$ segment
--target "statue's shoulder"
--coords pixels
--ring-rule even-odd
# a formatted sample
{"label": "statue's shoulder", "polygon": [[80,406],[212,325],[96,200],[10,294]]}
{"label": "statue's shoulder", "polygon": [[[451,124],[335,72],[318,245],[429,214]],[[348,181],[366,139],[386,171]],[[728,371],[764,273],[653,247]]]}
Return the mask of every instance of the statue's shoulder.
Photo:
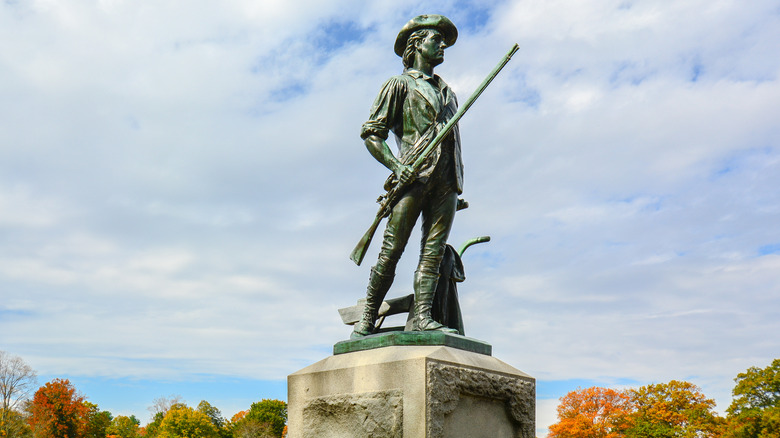
{"label": "statue's shoulder", "polygon": [[410,88],[414,87],[415,81],[414,77],[410,76],[409,74],[403,73],[398,75],[392,76],[384,82],[382,89],[386,90],[390,90],[404,92],[408,91]]}

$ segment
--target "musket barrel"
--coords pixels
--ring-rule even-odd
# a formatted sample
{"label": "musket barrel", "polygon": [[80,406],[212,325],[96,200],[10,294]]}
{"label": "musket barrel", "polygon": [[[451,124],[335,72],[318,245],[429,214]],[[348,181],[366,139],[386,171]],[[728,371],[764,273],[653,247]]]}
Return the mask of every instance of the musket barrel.
{"label": "musket barrel", "polygon": [[428,144],[424,150],[413,164],[412,167],[416,172],[430,153],[449,133],[462,117],[479,97],[509,61],[519,48],[519,44],[515,43],[510,50],[502,59],[475,91],[449,120],[432,141]]}

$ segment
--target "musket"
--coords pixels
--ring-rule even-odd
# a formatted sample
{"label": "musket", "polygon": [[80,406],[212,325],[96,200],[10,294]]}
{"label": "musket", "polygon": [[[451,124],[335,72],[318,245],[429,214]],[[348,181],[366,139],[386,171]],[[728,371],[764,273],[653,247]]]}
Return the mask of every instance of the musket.
{"label": "musket", "polygon": [[[438,132],[436,136],[424,147],[411,166],[412,173],[416,173],[430,153],[442,142],[477,99],[509,61],[514,54],[520,47],[515,43],[509,51],[475,91]],[[373,222],[351,253],[350,259],[360,266],[378,226],[382,219],[390,215],[393,207],[398,201],[406,188],[412,181],[403,184],[399,181],[384,195],[379,198],[380,207]],[[428,141],[431,136],[424,136],[420,141]]]}

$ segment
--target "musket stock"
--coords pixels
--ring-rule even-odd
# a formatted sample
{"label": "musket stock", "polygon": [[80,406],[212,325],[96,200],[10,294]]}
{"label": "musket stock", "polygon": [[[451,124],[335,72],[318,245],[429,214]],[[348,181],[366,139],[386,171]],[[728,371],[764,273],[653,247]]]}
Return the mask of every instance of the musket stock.
{"label": "musket stock", "polygon": [[[508,62],[519,48],[519,44],[514,44],[510,50],[501,60],[477,89],[436,135],[423,149],[411,166],[414,173],[418,171],[425,160],[430,154],[446,137],[466,112]],[[399,181],[383,198],[378,212],[372,224],[353,250],[350,257],[359,267],[371,242],[378,226],[383,218],[389,216],[392,208],[403,193],[406,186]]]}
{"label": "musket stock", "polygon": [[350,255],[350,259],[359,266],[362,262],[368,248],[371,242],[381,220],[385,216],[378,213],[372,224],[360,240]]}

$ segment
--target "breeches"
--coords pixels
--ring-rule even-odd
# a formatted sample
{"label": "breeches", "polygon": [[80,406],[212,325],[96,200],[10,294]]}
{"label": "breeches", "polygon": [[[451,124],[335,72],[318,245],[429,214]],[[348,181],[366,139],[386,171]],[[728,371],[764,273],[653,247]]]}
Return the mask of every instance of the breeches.
{"label": "breeches", "polygon": [[417,219],[422,215],[422,232],[420,256],[417,271],[422,274],[438,275],[439,265],[443,257],[446,244],[453,221],[457,205],[457,194],[449,184],[431,182],[427,184],[417,182],[412,184],[408,190],[393,208],[387,224],[377,264],[375,268],[377,272],[383,275],[393,275],[398,261],[404,250]]}

